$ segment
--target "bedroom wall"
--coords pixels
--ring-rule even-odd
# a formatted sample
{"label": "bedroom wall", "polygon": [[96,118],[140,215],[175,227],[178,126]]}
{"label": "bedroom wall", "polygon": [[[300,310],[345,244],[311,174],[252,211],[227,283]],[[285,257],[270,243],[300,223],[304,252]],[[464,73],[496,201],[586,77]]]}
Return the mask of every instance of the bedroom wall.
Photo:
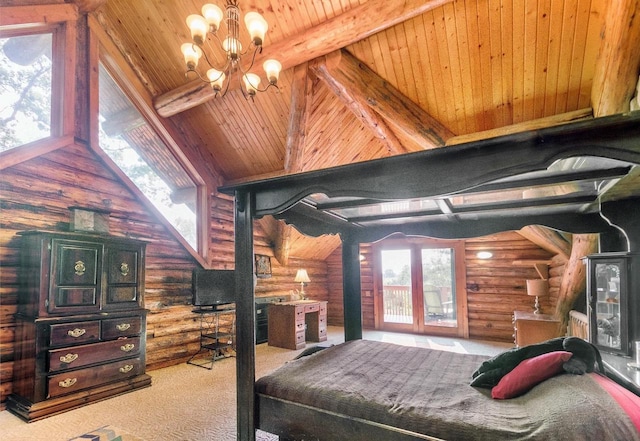
{"label": "bedroom wall", "polygon": [[[2,214],[0,223],[0,409],[4,409],[4,403],[12,388],[13,360],[15,321],[13,315],[17,310],[20,237],[15,235],[19,231],[37,229],[52,231],[69,231],[69,206],[103,207],[103,200],[111,200],[110,231],[112,235],[137,237],[148,241],[145,284],[145,307],[149,309],[147,333],[147,366],[150,370],[183,362],[199,349],[199,317],[191,311],[191,272],[198,264],[193,258],[168,231],[118,179],[89,148],[80,144],[74,144],[3,170],[0,174],[0,207]],[[260,280],[256,290],[258,295],[281,295],[298,286],[292,281],[299,266],[307,268],[312,282],[306,289],[310,296],[326,300],[326,265],[322,262],[291,259],[287,267],[281,266],[272,258],[273,278]],[[233,201],[227,196],[215,194],[212,198],[210,264],[217,268],[233,268]],[[268,239],[256,224],[255,243],[257,253],[272,254]]]}
{"label": "bedroom wall", "polygon": [[[507,232],[465,241],[465,256],[470,338],[495,340],[509,342],[513,341],[512,314],[514,310],[533,310],[533,298],[526,295],[526,280],[539,277],[532,266],[517,264],[513,261],[539,260],[551,260],[550,271],[550,295],[539,300],[544,313],[554,312],[563,268],[552,255],[515,232]],[[329,325],[342,325],[342,278],[341,249],[337,249],[327,260],[328,270],[329,301],[328,319]],[[364,258],[361,263],[363,326],[370,329],[375,327],[374,309],[373,262],[371,244],[362,244],[360,250]],[[492,251],[494,258],[487,260],[477,259],[476,254],[480,249]]]}

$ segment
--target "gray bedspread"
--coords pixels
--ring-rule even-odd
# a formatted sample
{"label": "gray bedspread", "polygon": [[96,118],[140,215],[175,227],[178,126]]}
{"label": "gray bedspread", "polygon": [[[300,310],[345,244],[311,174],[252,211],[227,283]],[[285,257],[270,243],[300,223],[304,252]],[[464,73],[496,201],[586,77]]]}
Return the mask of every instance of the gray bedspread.
{"label": "gray bedspread", "polygon": [[543,382],[521,397],[509,400],[492,400],[488,389],[473,388],[469,384],[472,372],[488,357],[434,350],[363,340],[357,340],[328,348],[313,355],[290,362],[275,372],[256,381],[256,392],[428,435],[450,440],[637,440],[640,438],[631,421],[618,405],[589,375],[579,376],[563,374]]}

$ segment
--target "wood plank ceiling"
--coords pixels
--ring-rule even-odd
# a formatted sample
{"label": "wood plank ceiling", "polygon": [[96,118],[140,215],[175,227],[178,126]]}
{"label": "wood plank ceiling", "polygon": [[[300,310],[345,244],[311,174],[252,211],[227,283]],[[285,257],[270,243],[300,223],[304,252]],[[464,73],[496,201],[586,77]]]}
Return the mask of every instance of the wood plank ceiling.
{"label": "wood plank ceiling", "polygon": [[[263,57],[280,58],[285,69],[279,80],[280,90],[269,90],[248,102],[237,88],[214,100],[206,84],[184,100],[184,92],[199,88],[193,77],[185,78],[180,45],[191,40],[184,18],[199,11],[205,0],[108,0],[94,15],[112,37],[154,97],[159,114],[169,117],[186,141],[210,152],[215,167],[227,181],[317,169],[451,144],[484,131],[531,124],[548,125],[576,118],[600,116],[625,110],[638,78],[640,29],[639,0],[608,1],[602,0],[441,0],[437,1],[339,0],[240,0],[241,11],[258,10],[269,23]],[[292,255],[307,257],[304,241],[297,240]],[[335,243],[318,253],[329,254]]]}

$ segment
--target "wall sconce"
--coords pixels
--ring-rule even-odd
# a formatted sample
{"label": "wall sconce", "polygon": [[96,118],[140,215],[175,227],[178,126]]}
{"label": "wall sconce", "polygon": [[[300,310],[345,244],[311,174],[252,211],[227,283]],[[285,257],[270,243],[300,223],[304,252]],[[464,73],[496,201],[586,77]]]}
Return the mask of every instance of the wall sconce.
{"label": "wall sconce", "polygon": [[299,293],[302,299],[306,298],[305,297],[304,288],[304,284],[310,282],[309,276],[308,275],[306,269],[299,269],[296,274],[294,281],[295,282],[300,283],[301,286],[300,293]]}
{"label": "wall sconce", "polygon": [[547,279],[534,279],[532,280],[526,280],[527,290],[527,295],[531,296],[535,296],[535,301],[534,308],[535,306],[534,314],[540,314],[542,313],[539,302],[539,297],[542,297],[548,295],[549,289],[549,284]]}

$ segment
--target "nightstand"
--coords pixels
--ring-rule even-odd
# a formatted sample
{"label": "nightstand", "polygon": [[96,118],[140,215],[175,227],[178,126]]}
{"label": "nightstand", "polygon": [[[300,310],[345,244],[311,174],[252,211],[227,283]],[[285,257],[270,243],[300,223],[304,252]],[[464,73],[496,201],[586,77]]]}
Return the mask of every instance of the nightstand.
{"label": "nightstand", "polygon": [[560,329],[560,321],[551,315],[545,314],[535,314],[531,312],[514,311],[513,317],[514,333],[514,342],[517,347],[543,342],[543,341],[563,335]]}

